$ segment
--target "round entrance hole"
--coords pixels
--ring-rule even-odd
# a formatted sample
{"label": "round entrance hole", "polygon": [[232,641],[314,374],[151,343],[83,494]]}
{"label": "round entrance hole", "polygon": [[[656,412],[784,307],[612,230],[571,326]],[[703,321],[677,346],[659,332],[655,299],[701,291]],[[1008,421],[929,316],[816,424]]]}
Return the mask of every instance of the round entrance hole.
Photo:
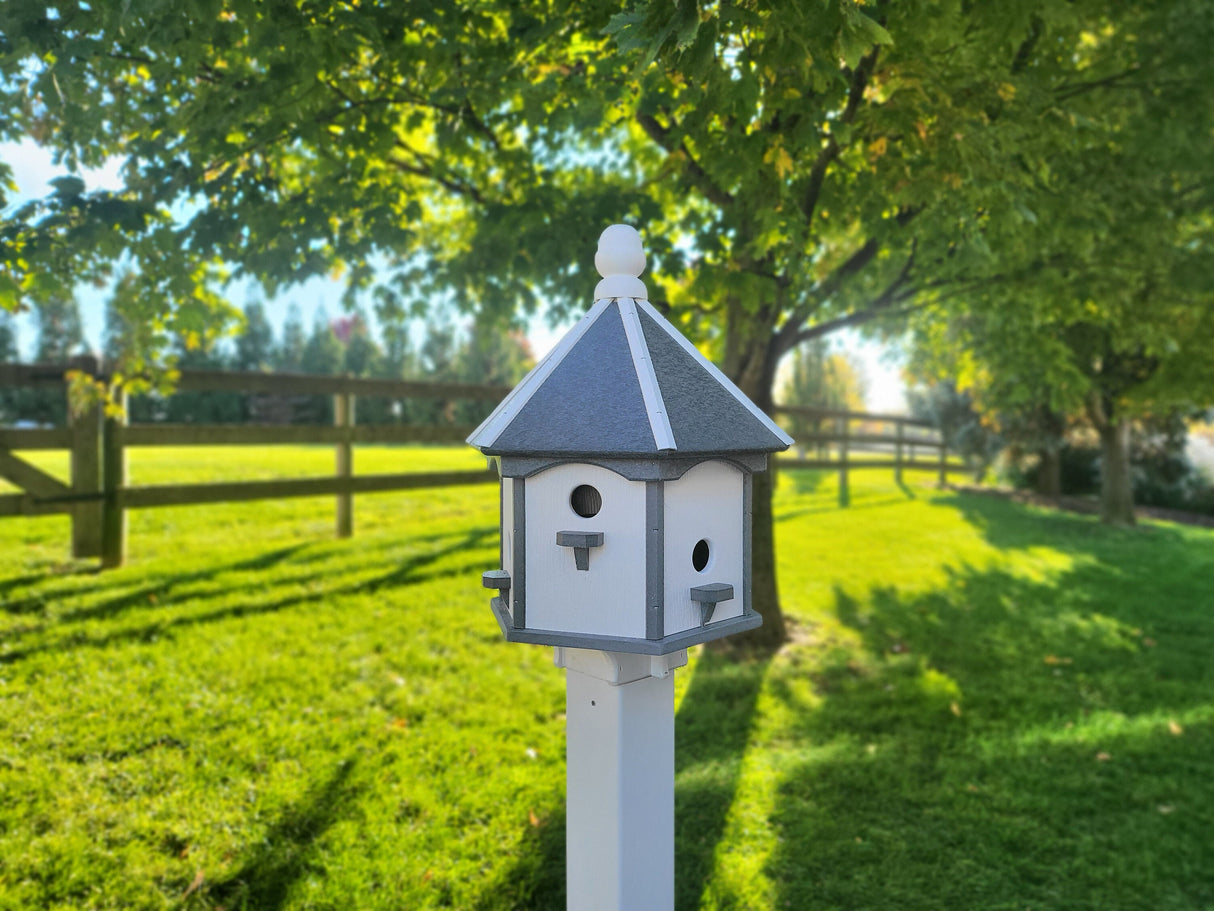
{"label": "round entrance hole", "polygon": [[572,492],[570,496],[570,505],[574,512],[582,518],[591,518],[598,514],[602,505],[602,498],[600,493],[595,487],[588,485],[579,485]]}
{"label": "round entrance hole", "polygon": [[695,545],[692,552],[692,564],[694,569],[698,572],[702,572],[707,567],[711,555],[709,542],[705,539],[701,539]]}

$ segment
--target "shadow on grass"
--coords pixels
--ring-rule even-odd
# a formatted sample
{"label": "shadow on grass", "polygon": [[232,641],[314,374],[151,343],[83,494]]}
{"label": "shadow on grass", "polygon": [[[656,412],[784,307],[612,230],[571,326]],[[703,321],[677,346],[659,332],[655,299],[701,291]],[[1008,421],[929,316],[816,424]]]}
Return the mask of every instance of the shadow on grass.
{"label": "shadow on grass", "polygon": [[207,567],[196,571],[171,575],[118,596],[78,610],[67,612],[57,619],[57,623],[69,623],[108,618],[133,607],[156,607],[171,600],[175,589],[194,583],[206,581],[228,573],[255,572],[267,570],[295,557],[307,545],[298,544],[276,549],[228,564]]}
{"label": "shadow on grass", "polygon": [[564,805],[551,809],[540,825],[528,827],[517,848],[515,862],[504,869],[501,876],[483,890],[473,911],[562,911],[566,906],[565,862],[566,858],[566,818]]}
{"label": "shadow on grass", "polygon": [[[178,631],[238,618],[269,614],[311,603],[412,585],[457,576],[473,577],[488,564],[474,552],[497,528],[477,528],[433,550],[408,558],[395,568],[374,578],[270,600],[247,600],[205,612],[164,617],[148,624],[93,636],[72,634],[50,643],[10,649],[0,654],[0,666],[18,663],[40,653],[88,648],[106,648],[130,642],[155,642]],[[287,548],[252,560],[194,575],[200,578],[219,575],[224,572],[257,569],[252,564],[263,561],[262,569],[291,557]],[[420,572],[443,558],[458,553],[472,553],[475,560],[427,573]],[[331,575],[322,571],[313,576],[288,580],[293,586],[326,579]],[[147,591],[140,594],[128,594],[117,600],[149,605]],[[204,600],[229,596],[229,589],[222,588],[201,595]],[[118,610],[112,600],[105,605],[105,613],[90,618],[106,619]],[[162,609],[171,606],[172,584],[165,601],[157,603]],[[183,585],[187,576],[175,577],[174,586]],[[199,592],[183,596],[192,600],[201,597]],[[406,599],[400,606],[407,611],[409,605]],[[46,628],[55,629],[55,623]]]}
{"label": "shadow on grass", "polygon": [[[1047,541],[1071,546],[1088,557],[1054,578],[1036,581],[999,570],[953,569],[946,586],[914,594],[877,586],[860,599],[836,588],[834,613],[845,628],[801,662],[781,662],[767,679],[768,695],[789,708],[786,738],[804,758],[782,773],[770,821],[777,846],[765,869],[784,906],[819,907],[1137,909],[1210,907],[1214,899],[1214,869],[1207,863],[1214,826],[1214,723],[1214,674],[1208,652],[1214,637],[1214,613],[1181,598],[1209,568],[1208,542],[1186,541],[1166,529],[1119,533],[1070,517],[1056,517]],[[1008,548],[1040,542],[1041,529],[998,510],[980,513],[990,537]],[[1113,561],[1127,541],[1137,545],[1133,564]]]}
{"label": "shadow on grass", "polygon": [[825,470],[779,468],[778,473],[780,479],[787,478],[793,493],[798,496],[816,493],[822,487],[826,480],[833,472]]}
{"label": "shadow on grass", "polygon": [[284,906],[294,883],[310,870],[317,840],[353,805],[356,790],[347,783],[356,764],[351,760],[341,761],[329,778],[287,809],[269,830],[241,867],[230,876],[202,891],[208,908],[218,906],[274,911]]}
{"label": "shadow on grass", "polygon": [[728,814],[735,798],[758,700],[770,663],[769,657],[738,657],[707,650],[701,655],[676,717],[676,908],[697,908],[711,876],[716,849],[724,834]]}
{"label": "shadow on grass", "polygon": [[1089,553],[1104,557],[1116,556],[1128,543],[1150,541],[1179,543],[1184,539],[1180,530],[1173,526],[1146,523],[1130,528],[1116,528],[1102,524],[1096,517],[1045,507],[1033,507],[1015,503],[1001,497],[970,493],[940,493],[935,500],[937,504],[954,508],[994,546],[1002,549],[1027,547],[1047,542],[1050,547],[1070,553]]}

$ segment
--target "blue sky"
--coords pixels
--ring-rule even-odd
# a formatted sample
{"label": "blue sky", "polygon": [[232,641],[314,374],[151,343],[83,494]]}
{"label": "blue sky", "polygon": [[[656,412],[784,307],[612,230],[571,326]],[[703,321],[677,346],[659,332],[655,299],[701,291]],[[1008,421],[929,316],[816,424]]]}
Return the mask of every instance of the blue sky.
{"label": "blue sky", "polygon": [[[876,412],[901,413],[906,407],[896,354],[878,343],[866,341],[856,333],[844,332],[833,338],[835,349],[845,351],[856,359],[868,380],[868,409]],[[317,312],[323,308],[330,318],[342,313],[340,282],[317,278],[296,286],[273,298],[266,298],[260,289],[246,283],[234,283],[228,287],[229,298],[239,307],[251,299],[263,300],[271,321],[279,333],[292,303],[299,308],[305,327],[312,325]],[[11,166],[21,197],[16,200],[39,197],[49,192],[49,181],[65,172],[55,165],[49,154],[30,140],[19,143],[0,143],[0,159]],[[106,291],[82,286],[78,296],[86,337],[91,346],[100,347]],[[528,335],[537,358],[547,352],[571,324],[551,328],[538,316],[528,326]],[[120,188],[119,161],[115,159],[103,168],[80,173],[89,189]],[[18,335],[25,353],[32,346],[36,332],[32,319],[25,315],[18,317]]]}

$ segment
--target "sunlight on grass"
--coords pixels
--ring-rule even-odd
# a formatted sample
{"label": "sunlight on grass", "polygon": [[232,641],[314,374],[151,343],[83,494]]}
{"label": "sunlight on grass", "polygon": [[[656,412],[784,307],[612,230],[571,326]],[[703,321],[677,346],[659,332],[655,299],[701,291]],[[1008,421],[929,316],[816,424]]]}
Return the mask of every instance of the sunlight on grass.
{"label": "sunlight on grass", "polygon": [[[132,511],[129,567],[102,575],[67,557],[68,522],[62,517],[0,521],[0,870],[0,908],[563,908],[564,690],[549,649],[502,643],[478,577],[497,560],[498,510],[492,486],[356,497],[355,538],[334,541],[332,498]],[[1089,519],[935,490],[926,472],[899,488],[885,471],[853,473],[851,509],[838,509],[833,474],[783,471],[775,506],[782,596],[794,639],[773,658],[739,660],[699,648],[676,678],[678,908],[875,908],[1194,909],[1214,906],[1214,792],[1214,620],[1208,592],[1214,573],[1214,532],[1159,523],[1119,532]],[[205,452],[143,451],[138,483],[329,472],[327,447]],[[361,473],[482,466],[470,450],[372,448],[356,460]]]}

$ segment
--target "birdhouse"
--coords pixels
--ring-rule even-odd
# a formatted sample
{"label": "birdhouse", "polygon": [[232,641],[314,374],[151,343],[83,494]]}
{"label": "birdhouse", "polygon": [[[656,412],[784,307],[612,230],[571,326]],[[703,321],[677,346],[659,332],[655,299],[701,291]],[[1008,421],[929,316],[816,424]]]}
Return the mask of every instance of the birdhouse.
{"label": "birdhouse", "polygon": [[786,449],[793,441],[648,303],[646,285],[639,279],[646,262],[639,235],[630,227],[616,224],[602,234],[594,262],[601,275],[591,309],[467,439],[497,465],[501,478],[501,567],[484,573],[483,584],[498,591],[490,604],[508,641],[658,655],[759,626],[762,620],[750,604],[752,474],[767,468],[768,454]]}

